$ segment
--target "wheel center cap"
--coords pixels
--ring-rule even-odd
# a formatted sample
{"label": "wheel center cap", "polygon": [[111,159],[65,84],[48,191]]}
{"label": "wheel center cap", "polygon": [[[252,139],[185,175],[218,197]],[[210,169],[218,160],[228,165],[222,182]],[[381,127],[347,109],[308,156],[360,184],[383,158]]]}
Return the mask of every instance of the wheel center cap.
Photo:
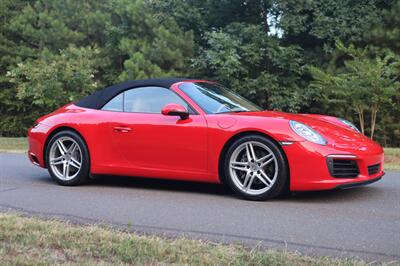
{"label": "wheel center cap", "polygon": [[257,164],[253,163],[251,163],[250,166],[250,170],[253,171],[257,171],[259,168]]}

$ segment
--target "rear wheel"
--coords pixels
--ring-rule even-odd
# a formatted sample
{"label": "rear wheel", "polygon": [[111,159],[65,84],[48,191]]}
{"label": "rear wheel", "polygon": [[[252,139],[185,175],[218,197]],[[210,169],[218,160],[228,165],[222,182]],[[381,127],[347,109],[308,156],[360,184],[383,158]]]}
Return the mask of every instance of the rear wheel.
{"label": "rear wheel", "polygon": [[229,148],[225,157],[224,166],[224,173],[228,184],[233,191],[244,199],[255,200],[266,200],[277,196],[284,191],[288,176],[287,165],[283,153],[275,143],[267,138],[256,135],[249,135],[241,138],[235,141]]}
{"label": "rear wheel", "polygon": [[79,135],[72,131],[66,130],[57,133],[53,136],[48,145],[46,151],[46,159],[48,171],[53,179],[58,183],[62,185],[78,185],[87,181],[89,173],[89,154],[85,143]]}

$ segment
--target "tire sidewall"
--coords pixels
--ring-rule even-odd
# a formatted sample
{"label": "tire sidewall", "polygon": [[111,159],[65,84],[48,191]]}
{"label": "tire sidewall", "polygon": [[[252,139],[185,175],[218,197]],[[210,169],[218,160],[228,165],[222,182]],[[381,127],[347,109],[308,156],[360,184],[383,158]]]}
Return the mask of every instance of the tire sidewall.
{"label": "tire sidewall", "polygon": [[[46,162],[46,166],[53,180],[54,180],[61,185],[71,186],[75,185],[79,185],[84,183],[88,180],[90,165],[89,153],[86,144],[82,138],[78,134],[73,131],[69,130],[64,130],[55,134],[51,139],[48,144],[46,148],[46,157],[45,155]],[[82,158],[82,165],[77,176],[70,180],[62,180],[57,177],[54,173],[52,169],[49,164],[50,158],[50,150],[53,144],[61,137],[64,137],[67,136],[75,140],[81,150]]]}
{"label": "tire sidewall", "polygon": [[[225,177],[226,182],[231,189],[238,195],[243,198],[249,200],[264,200],[273,198],[279,195],[284,191],[288,181],[288,168],[285,157],[282,150],[271,140],[265,137],[257,135],[249,135],[240,138],[233,143],[227,150],[224,160],[223,170]],[[237,147],[244,143],[250,141],[256,141],[261,143],[267,146],[274,154],[277,160],[278,168],[278,174],[276,180],[270,189],[263,193],[258,195],[251,195],[244,192],[239,188],[235,185],[230,174],[230,159],[233,153]]]}

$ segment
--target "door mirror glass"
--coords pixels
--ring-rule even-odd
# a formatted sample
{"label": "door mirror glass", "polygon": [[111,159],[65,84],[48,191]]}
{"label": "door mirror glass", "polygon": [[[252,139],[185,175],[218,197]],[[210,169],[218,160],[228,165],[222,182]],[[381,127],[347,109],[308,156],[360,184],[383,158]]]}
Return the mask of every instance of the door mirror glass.
{"label": "door mirror glass", "polygon": [[186,108],[179,104],[171,103],[173,104],[168,104],[163,107],[161,111],[161,112],[163,115],[172,116],[178,116],[183,120],[187,119],[189,117],[189,113]]}

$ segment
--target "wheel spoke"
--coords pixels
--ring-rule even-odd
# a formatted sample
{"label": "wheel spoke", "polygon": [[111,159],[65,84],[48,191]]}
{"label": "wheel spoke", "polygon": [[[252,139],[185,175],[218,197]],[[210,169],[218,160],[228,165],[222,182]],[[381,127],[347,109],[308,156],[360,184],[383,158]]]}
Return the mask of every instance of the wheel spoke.
{"label": "wheel spoke", "polygon": [[63,163],[63,156],[59,156],[59,157],[52,159],[50,162],[51,165],[58,165]]}
{"label": "wheel spoke", "polygon": [[246,171],[249,169],[244,166],[236,166],[231,164],[231,168],[237,170],[242,171]]}
{"label": "wheel spoke", "polygon": [[60,140],[59,140],[55,143],[57,143],[57,146],[61,154],[63,155],[65,154],[67,150],[62,141]]}
{"label": "wheel spoke", "polygon": [[238,166],[247,166],[248,164],[248,162],[231,162],[231,165]]}
{"label": "wheel spoke", "polygon": [[256,177],[264,184],[268,187],[269,187],[269,183],[260,175],[262,174],[257,174]]}
{"label": "wheel spoke", "polygon": [[247,183],[250,181],[250,177],[251,177],[250,171],[248,172],[247,173],[244,179],[243,184],[243,188],[246,188],[247,187]]}
{"label": "wheel spoke", "polygon": [[75,159],[71,157],[71,159],[69,163],[72,167],[79,169],[80,169],[81,165],[81,163]]}
{"label": "wheel spoke", "polygon": [[270,158],[271,157],[273,157],[273,154],[269,153],[267,155],[263,156],[263,157],[258,159],[257,162],[257,163],[261,163]]}
{"label": "wheel spoke", "polygon": [[251,160],[251,156],[250,151],[247,143],[246,146],[245,145],[247,159],[250,163]]}
{"label": "wheel spoke", "polygon": [[63,178],[66,179],[68,178],[69,174],[69,165],[66,161],[63,165]]}
{"label": "wheel spoke", "polygon": [[251,175],[249,182],[246,184],[245,189],[246,192],[250,189],[255,177],[255,175]]}
{"label": "wheel spoke", "polygon": [[260,170],[260,176],[264,177],[262,178],[268,181],[270,185],[271,183],[272,185],[272,180],[270,178],[264,171],[265,170]]}
{"label": "wheel spoke", "polygon": [[70,147],[68,149],[67,153],[71,154],[76,150],[77,146],[77,144],[76,143],[72,143]]}
{"label": "wheel spoke", "polygon": [[242,171],[246,171],[248,170],[247,165],[248,167],[248,162],[231,162],[231,168],[237,170]]}
{"label": "wheel spoke", "polygon": [[271,158],[261,164],[260,167],[261,168],[265,167],[265,166],[273,161],[274,161],[274,157]]}
{"label": "wheel spoke", "polygon": [[250,143],[248,144],[251,156],[251,157],[255,162],[257,159],[255,153],[254,148],[252,143]]}

